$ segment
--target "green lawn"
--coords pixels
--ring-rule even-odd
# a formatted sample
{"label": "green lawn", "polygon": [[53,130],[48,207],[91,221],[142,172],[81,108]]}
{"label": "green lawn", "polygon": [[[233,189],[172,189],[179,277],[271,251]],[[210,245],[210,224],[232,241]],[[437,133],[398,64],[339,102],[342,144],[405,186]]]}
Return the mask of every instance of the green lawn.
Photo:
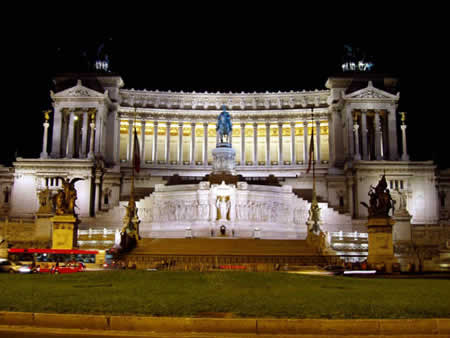
{"label": "green lawn", "polygon": [[204,316],[213,313],[226,313],[235,317],[279,317],[302,318],[409,318],[450,317],[450,281],[433,279],[383,279],[311,276],[281,273],[219,272],[200,273],[196,272],[109,271],[111,272],[92,272],[62,275],[18,275],[0,274],[0,311],[50,312],[65,313],[137,314],[159,316]]}

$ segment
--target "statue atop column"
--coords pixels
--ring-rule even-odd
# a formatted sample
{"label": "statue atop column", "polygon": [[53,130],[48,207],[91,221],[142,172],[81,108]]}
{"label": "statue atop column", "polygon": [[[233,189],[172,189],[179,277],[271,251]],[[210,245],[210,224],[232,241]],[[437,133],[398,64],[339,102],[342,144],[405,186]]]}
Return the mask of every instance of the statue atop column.
{"label": "statue atop column", "polygon": [[232,130],[231,118],[230,113],[226,111],[226,106],[222,104],[222,111],[219,116],[218,119],[216,130],[219,136],[219,142],[222,143],[226,143],[231,144]]}

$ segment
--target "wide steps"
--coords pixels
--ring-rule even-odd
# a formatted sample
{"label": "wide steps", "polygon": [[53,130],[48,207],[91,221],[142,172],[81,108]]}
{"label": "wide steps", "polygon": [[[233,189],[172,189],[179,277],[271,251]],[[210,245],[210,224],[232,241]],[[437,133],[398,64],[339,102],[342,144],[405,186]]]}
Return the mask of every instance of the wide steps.
{"label": "wide steps", "polygon": [[317,249],[309,245],[307,241],[303,240],[266,240],[244,239],[210,239],[195,238],[191,239],[143,239],[139,242],[138,247],[131,254],[168,255],[206,255],[219,256],[223,255],[256,256],[313,256],[318,255]]}

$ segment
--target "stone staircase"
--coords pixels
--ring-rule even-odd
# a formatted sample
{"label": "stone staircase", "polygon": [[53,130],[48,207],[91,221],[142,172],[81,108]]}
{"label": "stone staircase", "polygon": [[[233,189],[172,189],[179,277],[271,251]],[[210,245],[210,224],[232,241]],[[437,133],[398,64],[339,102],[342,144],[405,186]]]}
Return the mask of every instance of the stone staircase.
{"label": "stone staircase", "polygon": [[127,255],[125,259],[129,266],[134,264],[138,268],[162,267],[165,262],[172,270],[204,270],[208,270],[224,266],[235,266],[244,267],[250,271],[269,271],[276,270],[280,266],[324,266],[332,263],[336,257],[321,256],[318,249],[305,240],[269,240],[206,238],[182,239],[151,239],[147,238],[139,241],[137,248]]}

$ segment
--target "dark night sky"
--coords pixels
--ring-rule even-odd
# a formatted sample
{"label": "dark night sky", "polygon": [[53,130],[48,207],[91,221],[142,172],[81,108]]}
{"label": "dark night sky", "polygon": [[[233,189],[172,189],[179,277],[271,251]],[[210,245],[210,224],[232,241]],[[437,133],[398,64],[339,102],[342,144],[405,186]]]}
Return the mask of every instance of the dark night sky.
{"label": "dark night sky", "polygon": [[[52,77],[58,70],[74,71],[74,61],[83,49],[92,55],[101,42],[113,38],[108,44],[112,53],[111,65],[124,78],[125,88],[196,91],[272,91],[324,89],[327,77],[339,71],[344,44],[349,43],[360,47],[373,56],[378,71],[400,77],[400,110],[408,112],[409,152],[413,160],[433,159],[448,167],[446,147],[447,118],[446,89],[438,80],[444,76],[444,67],[440,62],[444,46],[429,39],[429,34],[434,28],[419,29],[413,19],[406,27],[398,18],[399,12],[374,19],[364,16],[357,20],[338,20],[325,26],[326,20],[315,12],[302,16],[313,16],[312,24],[286,8],[274,11],[270,8],[262,13],[236,10],[208,16],[183,13],[149,11],[139,27],[129,25],[138,14],[116,11],[113,15],[104,13],[102,25],[94,15],[86,17],[78,16],[75,24],[65,16],[42,21],[31,29],[10,35],[8,39],[9,60],[3,64],[4,81],[8,86],[6,103],[3,107],[3,126],[12,125],[2,135],[1,163],[9,165],[16,151],[21,157],[38,157],[41,150],[43,110],[51,107],[49,92],[52,87]],[[71,55],[72,62],[61,63],[57,55],[62,52]],[[349,22],[345,27],[343,21]]]}

